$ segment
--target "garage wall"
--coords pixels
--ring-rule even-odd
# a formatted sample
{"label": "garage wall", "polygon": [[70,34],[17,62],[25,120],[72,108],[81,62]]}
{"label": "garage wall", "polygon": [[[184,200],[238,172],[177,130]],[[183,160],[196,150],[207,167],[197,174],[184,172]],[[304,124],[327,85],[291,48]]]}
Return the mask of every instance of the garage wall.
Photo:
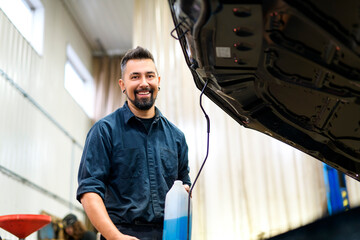
{"label": "garage wall", "polygon": [[[12,24],[2,10],[0,10],[0,152],[0,184],[1,194],[0,215],[13,214],[38,214],[42,211],[63,218],[68,212],[74,212],[79,218],[85,220],[81,205],[75,200],[77,171],[86,134],[91,124],[90,120],[64,88],[64,69],[66,58],[66,45],[70,43],[86,67],[91,71],[91,51],[87,43],[78,30],[61,2],[56,0],[43,1],[45,12],[44,54],[39,56]],[[3,239],[18,239],[1,228],[0,234]],[[37,234],[32,234],[27,239],[35,239]]]}

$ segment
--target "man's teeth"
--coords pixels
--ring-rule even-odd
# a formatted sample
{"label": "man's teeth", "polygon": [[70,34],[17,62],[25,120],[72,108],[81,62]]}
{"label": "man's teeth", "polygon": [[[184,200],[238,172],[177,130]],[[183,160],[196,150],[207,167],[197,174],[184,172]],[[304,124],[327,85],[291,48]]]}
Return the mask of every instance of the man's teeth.
{"label": "man's teeth", "polygon": [[151,92],[148,91],[144,92],[138,92],[139,95],[146,95],[150,93]]}

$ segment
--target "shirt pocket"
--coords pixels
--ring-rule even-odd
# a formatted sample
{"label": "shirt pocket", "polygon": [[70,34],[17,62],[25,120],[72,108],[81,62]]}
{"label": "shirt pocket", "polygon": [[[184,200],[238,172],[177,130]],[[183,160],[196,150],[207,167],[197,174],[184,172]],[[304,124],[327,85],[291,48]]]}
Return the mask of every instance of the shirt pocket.
{"label": "shirt pocket", "polygon": [[142,154],[141,150],[137,148],[130,148],[132,149],[127,149],[119,150],[114,154],[112,168],[113,174],[117,175],[117,178],[124,179],[136,178],[140,176],[143,170],[144,160],[144,154]]}
{"label": "shirt pocket", "polygon": [[161,148],[161,150],[160,155],[163,169],[163,173],[165,177],[170,177],[174,179],[178,178],[177,177],[178,169],[178,161],[177,154],[169,149],[165,148]]}

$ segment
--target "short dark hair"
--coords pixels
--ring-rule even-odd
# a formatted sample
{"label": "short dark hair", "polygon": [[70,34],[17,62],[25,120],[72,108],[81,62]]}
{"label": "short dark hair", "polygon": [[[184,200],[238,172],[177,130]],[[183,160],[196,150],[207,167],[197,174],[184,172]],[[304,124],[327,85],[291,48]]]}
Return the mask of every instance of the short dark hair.
{"label": "short dark hair", "polygon": [[138,59],[150,59],[155,63],[153,56],[150,51],[142,47],[139,46],[134,49],[131,49],[126,52],[124,56],[121,60],[121,75],[122,77],[125,70],[126,66],[126,65],[129,60]]}
{"label": "short dark hair", "polygon": [[62,222],[63,220],[63,224],[65,228],[69,226],[72,226],[77,220],[77,219],[76,215],[75,215],[71,213],[67,215],[63,218]]}

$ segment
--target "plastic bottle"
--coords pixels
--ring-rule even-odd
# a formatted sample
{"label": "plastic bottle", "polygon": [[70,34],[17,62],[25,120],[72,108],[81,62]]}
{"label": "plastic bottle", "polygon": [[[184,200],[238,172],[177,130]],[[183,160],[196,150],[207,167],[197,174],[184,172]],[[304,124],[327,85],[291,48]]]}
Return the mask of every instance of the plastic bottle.
{"label": "plastic bottle", "polygon": [[[165,203],[164,217],[163,240],[187,240],[187,230],[188,218],[188,197],[189,195],[185,189],[182,181],[176,180],[166,196]],[[192,209],[190,209],[190,220],[189,236],[189,240],[191,239],[191,230],[192,220],[191,215]],[[191,208],[191,201],[190,206]]]}

